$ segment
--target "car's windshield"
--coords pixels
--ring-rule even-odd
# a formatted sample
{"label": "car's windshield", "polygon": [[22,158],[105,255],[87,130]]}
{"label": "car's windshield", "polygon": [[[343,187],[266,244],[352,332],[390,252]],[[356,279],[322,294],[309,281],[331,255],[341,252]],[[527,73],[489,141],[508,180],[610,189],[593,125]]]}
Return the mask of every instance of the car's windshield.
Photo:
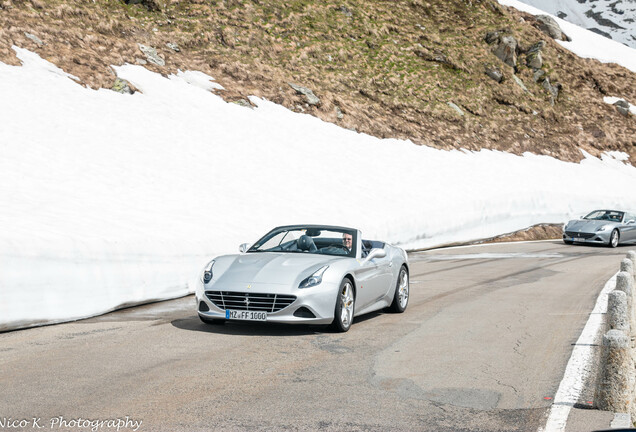
{"label": "car's windshield", "polygon": [[277,228],[273,230],[258,241],[247,252],[274,252],[297,253],[306,253],[331,255],[355,257],[356,239],[357,233],[355,230],[335,228],[331,227],[327,228],[308,226],[310,227],[298,226],[293,227],[285,227]]}
{"label": "car's windshield", "polygon": [[623,220],[624,212],[607,210],[596,210],[585,216],[583,219],[590,220],[603,220],[615,222],[620,222]]}

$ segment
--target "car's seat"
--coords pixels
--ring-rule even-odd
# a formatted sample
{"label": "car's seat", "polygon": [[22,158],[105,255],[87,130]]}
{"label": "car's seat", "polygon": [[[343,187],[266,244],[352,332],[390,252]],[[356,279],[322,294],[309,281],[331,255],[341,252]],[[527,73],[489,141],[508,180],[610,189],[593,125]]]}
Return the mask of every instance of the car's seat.
{"label": "car's seat", "polygon": [[312,252],[316,252],[317,248],[312,238],[307,235],[303,235],[298,238],[297,242],[297,246],[299,250],[307,251]]}

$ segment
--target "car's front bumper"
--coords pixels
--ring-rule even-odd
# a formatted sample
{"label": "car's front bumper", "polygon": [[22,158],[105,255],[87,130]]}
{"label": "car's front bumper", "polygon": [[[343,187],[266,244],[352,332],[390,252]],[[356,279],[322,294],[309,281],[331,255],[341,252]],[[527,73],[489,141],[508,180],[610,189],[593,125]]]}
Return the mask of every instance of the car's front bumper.
{"label": "car's front bumper", "polygon": [[563,240],[577,243],[600,244],[608,244],[610,239],[611,233],[613,231],[600,231],[592,233],[578,232],[573,232],[565,231],[563,234]]}
{"label": "car's front bumper", "polygon": [[[296,299],[286,307],[276,312],[267,311],[266,322],[309,324],[329,324],[333,321],[338,285],[324,283],[314,287],[303,289],[291,289],[287,286],[274,284],[250,284],[249,288],[245,286],[235,290],[228,287],[222,287],[215,284],[211,287],[196,292],[196,301],[198,314],[201,318],[227,320],[226,310],[213,302],[207,293],[219,291],[244,294],[249,299],[250,295],[267,294],[295,295]],[[227,308],[233,310],[255,310],[246,305],[239,308]]]}

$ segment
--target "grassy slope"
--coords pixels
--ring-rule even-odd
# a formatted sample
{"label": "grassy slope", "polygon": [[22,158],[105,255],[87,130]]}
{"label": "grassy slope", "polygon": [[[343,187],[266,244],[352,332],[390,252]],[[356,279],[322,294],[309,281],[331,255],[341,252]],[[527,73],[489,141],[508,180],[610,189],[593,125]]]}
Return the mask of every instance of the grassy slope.
{"label": "grassy slope", "polygon": [[[154,46],[166,61],[166,66],[147,66],[166,75],[182,68],[208,72],[229,90],[218,93],[228,100],[244,99],[247,95],[256,95],[359,131],[382,137],[411,138],[414,142],[441,148],[493,148],[520,153],[525,151],[556,156],[566,160],[580,160],[582,148],[596,155],[605,150],[625,150],[636,161],[636,119],[623,117],[612,107],[602,103],[602,95],[621,96],[636,104],[636,75],[616,65],[606,65],[577,58],[533,27],[533,18],[498,5],[494,0],[450,0],[369,1],[247,0],[187,1],[145,0],[145,4],[126,5],[117,0],[0,0],[0,61],[18,63],[10,48],[13,44],[31,49],[94,87],[112,87],[115,77],[108,65],[138,62],[143,56],[136,43]],[[532,80],[532,71],[524,66],[522,54],[518,74],[529,90],[527,94],[512,80],[513,70],[496,59],[483,39],[487,31],[509,29],[525,48],[540,40],[548,42],[543,52],[544,68],[553,83],[560,82],[564,89],[553,107],[546,91]],[[311,88],[322,101],[319,107],[310,106],[287,84],[291,82]],[[501,85],[488,78],[483,71],[488,65],[497,66],[505,75]],[[40,47],[25,36],[24,31],[37,35],[45,44]],[[178,53],[165,46],[167,42],[177,43],[182,50]],[[460,116],[447,102],[460,106],[466,115]],[[443,55],[445,62],[430,60]]]}

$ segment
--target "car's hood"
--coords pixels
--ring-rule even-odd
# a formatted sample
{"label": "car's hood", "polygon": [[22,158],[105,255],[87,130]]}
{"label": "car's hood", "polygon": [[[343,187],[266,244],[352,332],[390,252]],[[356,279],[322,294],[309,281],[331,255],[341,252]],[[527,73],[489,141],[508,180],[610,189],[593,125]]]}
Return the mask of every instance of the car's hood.
{"label": "car's hood", "polygon": [[606,225],[617,225],[617,223],[605,220],[589,220],[581,219],[570,221],[566,226],[568,231],[580,232],[587,232],[591,233],[595,232],[599,228]]}
{"label": "car's hood", "polygon": [[299,276],[307,277],[317,269],[322,266],[343,258],[316,254],[296,253],[279,253],[266,252],[262,253],[249,253],[236,256],[225,272],[219,278],[219,282],[224,284],[237,283],[292,284],[297,281]]}

